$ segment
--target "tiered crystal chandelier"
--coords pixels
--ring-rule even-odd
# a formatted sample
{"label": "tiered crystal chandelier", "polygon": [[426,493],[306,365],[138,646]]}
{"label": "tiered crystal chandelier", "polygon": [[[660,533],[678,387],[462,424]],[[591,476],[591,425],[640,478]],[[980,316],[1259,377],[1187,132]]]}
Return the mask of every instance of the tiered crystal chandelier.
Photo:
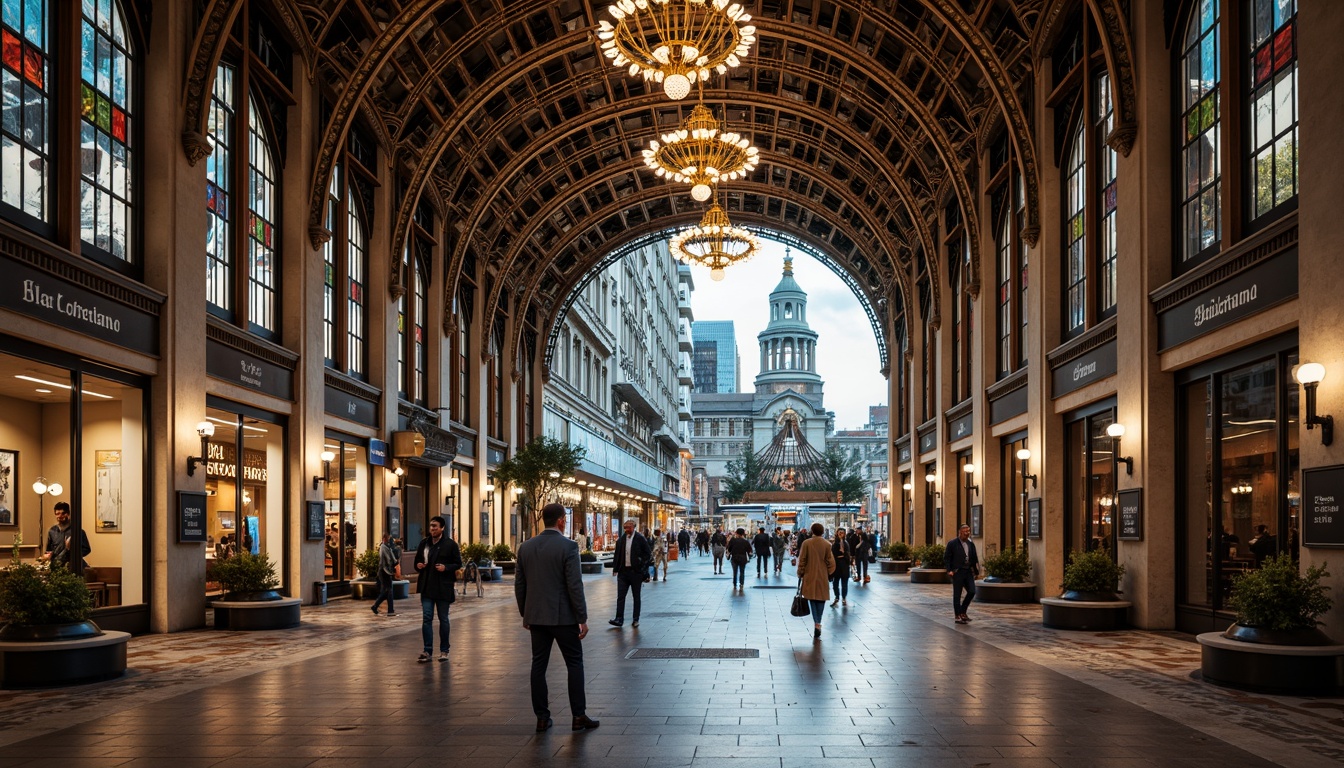
{"label": "tiered crystal chandelier", "polygon": [[660,82],[669,97],[677,101],[688,95],[693,83],[707,79],[713,72],[724,73],[740,64],[740,58],[747,55],[756,38],[756,28],[748,23],[751,18],[739,4],[723,0],[619,0],[607,10],[616,23],[600,20],[598,34],[604,55],[620,68],[628,66],[631,77],[642,73],[646,81]]}
{"label": "tiered crystal chandelier", "polygon": [[692,185],[691,196],[700,203],[711,198],[712,185],[744,177],[756,167],[759,157],[758,150],[737,133],[723,131],[711,112],[702,104],[698,104],[693,110],[684,127],[653,140],[643,154],[645,164],[659,176]]}
{"label": "tiered crystal chandelier", "polygon": [[749,260],[760,248],[759,242],[753,234],[746,230],[732,225],[724,209],[716,202],[706,212],[699,225],[681,231],[671,239],[670,248],[673,256],[683,263],[703,266],[711,269],[711,280],[720,281],[724,279],[724,269],[729,266]]}

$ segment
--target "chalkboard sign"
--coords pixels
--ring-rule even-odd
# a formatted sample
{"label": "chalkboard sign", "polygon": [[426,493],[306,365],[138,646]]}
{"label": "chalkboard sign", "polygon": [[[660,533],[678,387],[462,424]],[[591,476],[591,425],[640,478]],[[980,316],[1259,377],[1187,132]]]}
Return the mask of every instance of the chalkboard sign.
{"label": "chalkboard sign", "polygon": [[1028,500],[1027,505],[1027,520],[1026,525],[1027,529],[1026,534],[1029,539],[1042,539],[1042,500],[1039,498],[1033,498]]}
{"label": "chalkboard sign", "polygon": [[1302,515],[1302,544],[1312,547],[1344,547],[1344,511],[1344,464],[1303,470]]}
{"label": "chalkboard sign", "polygon": [[207,496],[205,492],[187,491],[177,491],[178,543],[206,543],[208,536],[206,526],[206,516]]}
{"label": "chalkboard sign", "polygon": [[1142,489],[1130,489],[1120,491],[1118,495],[1119,511],[1119,527],[1117,538],[1123,541],[1141,541],[1143,537],[1143,516]]}
{"label": "chalkboard sign", "polygon": [[974,505],[971,507],[970,524],[972,537],[982,537],[982,531],[983,505]]}
{"label": "chalkboard sign", "polygon": [[306,539],[310,541],[319,541],[325,538],[324,527],[325,513],[323,503],[319,501],[309,501],[306,505]]}
{"label": "chalkboard sign", "polygon": [[[386,509],[386,531],[392,538],[399,538],[402,536],[401,529],[401,509],[397,506],[388,506]],[[447,530],[451,530],[450,526]]]}

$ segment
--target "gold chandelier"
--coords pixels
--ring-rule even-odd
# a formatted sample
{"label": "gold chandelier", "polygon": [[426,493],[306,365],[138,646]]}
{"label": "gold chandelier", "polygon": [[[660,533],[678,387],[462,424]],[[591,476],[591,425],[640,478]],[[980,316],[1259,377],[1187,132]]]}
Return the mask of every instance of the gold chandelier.
{"label": "gold chandelier", "polygon": [[726,267],[749,260],[760,248],[759,242],[753,234],[744,229],[732,225],[724,209],[716,202],[706,212],[699,225],[682,231],[672,238],[670,247],[673,257],[684,263],[703,266],[711,269],[711,280],[722,281]]}
{"label": "gold chandelier", "polygon": [[755,168],[758,162],[758,150],[739,134],[722,131],[709,109],[699,103],[693,110],[684,127],[661,136],[661,140],[654,139],[643,153],[645,164],[659,176],[692,185],[691,196],[698,201],[707,201],[712,195],[711,185],[744,177]]}
{"label": "gold chandelier", "polygon": [[740,64],[740,58],[747,55],[756,38],[756,28],[748,23],[751,18],[741,5],[724,0],[619,0],[607,9],[615,22],[600,20],[598,34],[604,55],[617,67],[628,66],[630,75],[643,74],[645,80],[662,83],[665,94],[678,101],[688,95],[694,82],[706,80],[712,72],[724,73]]}

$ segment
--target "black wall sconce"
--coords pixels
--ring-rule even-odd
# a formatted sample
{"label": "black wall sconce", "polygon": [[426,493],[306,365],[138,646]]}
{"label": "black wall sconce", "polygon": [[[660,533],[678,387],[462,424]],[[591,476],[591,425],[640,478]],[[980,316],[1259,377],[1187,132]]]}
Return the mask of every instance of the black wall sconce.
{"label": "black wall sconce", "polygon": [[208,461],[208,449],[209,439],[214,435],[215,429],[215,425],[209,421],[202,421],[197,424],[196,430],[201,439],[200,456],[191,456],[187,457],[187,472],[188,476],[193,476],[197,466]]}
{"label": "black wall sconce", "polygon": [[318,488],[320,483],[324,484],[329,482],[329,476],[330,464],[335,458],[335,453],[329,450],[325,450],[320,453],[320,458],[323,464],[323,473],[319,476],[314,476],[312,486],[315,492]]}
{"label": "black wall sconce", "polygon": [[1037,490],[1038,484],[1038,480],[1037,475],[1027,473],[1028,462],[1031,457],[1031,453],[1029,449],[1023,448],[1016,451],[1016,458],[1021,462],[1020,473],[1024,483],[1024,490],[1026,481],[1030,479],[1032,488]]}
{"label": "black wall sconce", "polygon": [[391,497],[395,497],[399,491],[403,491],[404,489],[403,479],[406,472],[404,468],[399,463],[393,471],[398,483],[391,489],[390,494]]}
{"label": "black wall sconce", "polygon": [[1121,439],[1124,435],[1126,430],[1123,424],[1117,423],[1113,423],[1108,426],[1106,431],[1108,436],[1113,440],[1112,448],[1115,462],[1118,464],[1122,463],[1126,465],[1128,475],[1133,475],[1133,460],[1132,456],[1121,456]]}
{"label": "black wall sconce", "polygon": [[964,488],[969,493],[978,493],[979,489],[979,485],[974,483],[974,474],[976,470],[976,465],[968,462],[963,467],[965,481]]}
{"label": "black wall sconce", "polygon": [[1308,430],[1314,429],[1318,424],[1322,430],[1321,436],[1323,446],[1331,446],[1333,439],[1333,417],[1329,415],[1317,415],[1316,391],[1319,384],[1325,376],[1325,366],[1318,363],[1304,363],[1297,367],[1294,374],[1298,382],[1303,385],[1305,391],[1306,407],[1306,414],[1305,423]]}

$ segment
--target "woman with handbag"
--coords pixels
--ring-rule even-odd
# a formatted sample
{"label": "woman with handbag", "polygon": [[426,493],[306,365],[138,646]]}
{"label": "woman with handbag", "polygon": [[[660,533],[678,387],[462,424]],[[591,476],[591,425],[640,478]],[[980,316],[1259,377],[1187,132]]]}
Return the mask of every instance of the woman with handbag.
{"label": "woman with handbag", "polygon": [[814,523],[811,527],[812,535],[799,545],[797,573],[800,578],[799,592],[808,602],[814,622],[814,637],[819,639],[821,632],[821,618],[830,589],[831,575],[837,571],[837,567],[830,543],[824,537],[825,527],[820,523]]}

